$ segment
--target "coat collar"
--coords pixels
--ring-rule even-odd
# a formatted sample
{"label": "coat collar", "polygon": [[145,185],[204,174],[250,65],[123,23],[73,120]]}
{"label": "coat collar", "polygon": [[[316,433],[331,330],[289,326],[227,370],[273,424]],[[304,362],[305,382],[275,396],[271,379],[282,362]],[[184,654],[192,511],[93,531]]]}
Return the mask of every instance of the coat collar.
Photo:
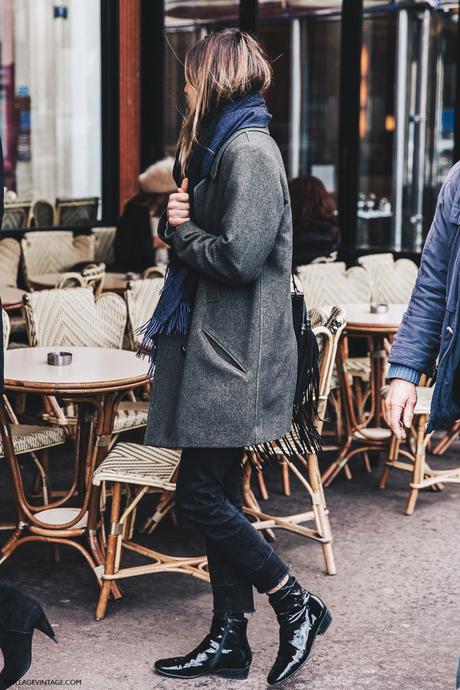
{"label": "coat collar", "polygon": [[214,179],[216,178],[218,165],[221,158],[228,145],[234,141],[237,137],[245,133],[254,131],[261,132],[265,134],[270,135],[268,128],[264,127],[249,127],[238,130],[228,138],[220,148],[217,154],[211,167],[210,174],[211,178]]}

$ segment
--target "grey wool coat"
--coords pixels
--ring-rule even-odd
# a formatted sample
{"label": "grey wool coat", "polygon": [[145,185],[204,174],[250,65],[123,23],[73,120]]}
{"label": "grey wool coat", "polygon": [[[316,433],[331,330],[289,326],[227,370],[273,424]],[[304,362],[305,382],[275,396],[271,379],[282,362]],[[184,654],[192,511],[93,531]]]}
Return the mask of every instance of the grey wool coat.
{"label": "grey wool coat", "polygon": [[297,348],[292,319],[291,288],[292,223],[287,180],[280,151],[266,128],[238,130],[221,146],[209,173],[194,189],[195,222],[187,221],[175,228],[168,227],[160,234],[175,250],[180,258],[199,274],[188,335],[160,336],[156,356],[150,409],[145,438],[146,444],[161,447],[241,447],[276,439],[290,430],[297,369]]}

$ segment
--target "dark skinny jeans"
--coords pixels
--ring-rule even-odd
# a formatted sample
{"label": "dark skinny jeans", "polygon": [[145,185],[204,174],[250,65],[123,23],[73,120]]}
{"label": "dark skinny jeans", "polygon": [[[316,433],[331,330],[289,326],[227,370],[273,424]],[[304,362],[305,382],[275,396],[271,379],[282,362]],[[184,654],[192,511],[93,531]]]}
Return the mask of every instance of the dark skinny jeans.
{"label": "dark skinny jeans", "polygon": [[253,586],[262,594],[276,586],[288,572],[288,566],[277,556],[272,547],[252,525],[242,512],[241,484],[242,478],[241,465],[244,453],[244,448],[189,448],[183,450],[176,485],[176,508],[178,517],[192,523],[205,539],[214,603],[214,613],[254,612]]}

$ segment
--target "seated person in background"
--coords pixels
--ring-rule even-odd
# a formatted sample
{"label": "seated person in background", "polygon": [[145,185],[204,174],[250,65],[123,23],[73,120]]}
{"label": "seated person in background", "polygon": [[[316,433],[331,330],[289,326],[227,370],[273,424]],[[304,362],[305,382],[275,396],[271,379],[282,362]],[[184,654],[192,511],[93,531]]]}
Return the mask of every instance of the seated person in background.
{"label": "seated person in background", "polygon": [[139,176],[140,192],[128,200],[118,222],[114,244],[115,260],[115,268],[120,271],[131,271],[140,273],[152,265],[168,262],[168,246],[158,237],[157,228],[159,218],[167,206],[169,195],[177,190],[172,174],[174,159],[169,157],[155,163]]}
{"label": "seated person in background", "polygon": [[337,249],[339,242],[339,231],[336,221],[334,204],[322,181],[315,177],[307,175],[290,180],[289,187],[291,201],[293,225],[293,270],[302,265],[310,263],[315,259],[321,256],[327,256]]}

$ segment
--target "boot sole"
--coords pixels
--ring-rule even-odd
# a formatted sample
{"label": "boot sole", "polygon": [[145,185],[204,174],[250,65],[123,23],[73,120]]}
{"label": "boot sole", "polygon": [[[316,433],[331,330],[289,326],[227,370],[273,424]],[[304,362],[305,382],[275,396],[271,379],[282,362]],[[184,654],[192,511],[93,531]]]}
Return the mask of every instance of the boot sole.
{"label": "boot sole", "polygon": [[332,615],[329,609],[326,609],[321,620],[319,624],[309,652],[307,656],[300,666],[292,673],[281,680],[274,683],[267,683],[272,687],[280,685],[290,679],[300,671],[310,658],[316,639],[317,635],[324,635],[331,624],[333,619]]}
{"label": "boot sole", "polygon": [[189,680],[201,677],[214,675],[216,676],[220,676],[227,679],[240,679],[242,680],[248,678],[250,668],[244,669],[220,669],[215,671],[211,671],[188,676],[184,676],[177,674],[165,672],[155,668],[154,671],[158,674],[167,677],[177,678],[183,680]]}

